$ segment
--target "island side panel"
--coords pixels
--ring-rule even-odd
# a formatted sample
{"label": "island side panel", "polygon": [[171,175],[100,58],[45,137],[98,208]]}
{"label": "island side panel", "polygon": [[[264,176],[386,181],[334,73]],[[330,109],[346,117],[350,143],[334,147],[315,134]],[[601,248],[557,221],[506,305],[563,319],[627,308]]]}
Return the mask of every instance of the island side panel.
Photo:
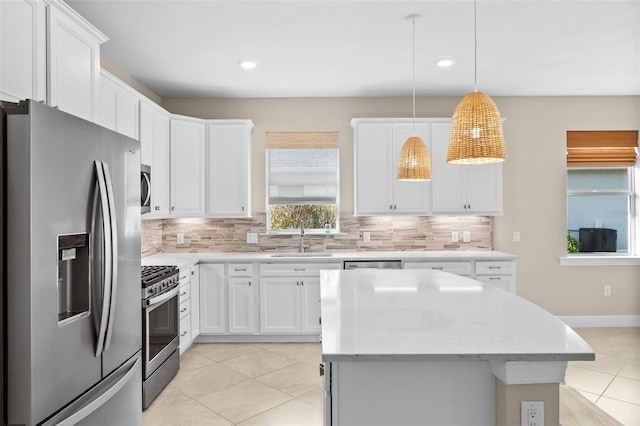
{"label": "island side panel", "polygon": [[360,425],[374,426],[405,425],[443,426],[482,425],[495,424],[495,382],[488,363],[479,361],[429,361],[419,362],[405,361],[377,362],[356,361],[352,362],[331,362],[331,426]]}

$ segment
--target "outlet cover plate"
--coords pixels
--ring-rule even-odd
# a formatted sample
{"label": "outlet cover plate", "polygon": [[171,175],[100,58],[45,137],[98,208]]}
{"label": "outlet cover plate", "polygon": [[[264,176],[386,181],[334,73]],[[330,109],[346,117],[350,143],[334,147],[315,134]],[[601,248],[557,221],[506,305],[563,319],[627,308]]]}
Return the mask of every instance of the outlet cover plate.
{"label": "outlet cover plate", "polygon": [[521,401],[521,426],[544,426],[544,401]]}

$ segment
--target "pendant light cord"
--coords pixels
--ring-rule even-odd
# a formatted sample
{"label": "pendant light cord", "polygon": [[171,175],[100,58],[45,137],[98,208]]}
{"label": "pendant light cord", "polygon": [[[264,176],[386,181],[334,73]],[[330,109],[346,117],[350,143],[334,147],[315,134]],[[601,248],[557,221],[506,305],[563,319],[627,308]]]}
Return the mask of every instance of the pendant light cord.
{"label": "pendant light cord", "polygon": [[476,92],[478,91],[477,86],[477,0],[474,0],[474,91]]}
{"label": "pendant light cord", "polygon": [[415,76],[415,17],[412,20],[412,71],[413,93],[413,133],[415,136],[415,108],[416,110],[415,103],[416,105],[415,98],[416,89]]}

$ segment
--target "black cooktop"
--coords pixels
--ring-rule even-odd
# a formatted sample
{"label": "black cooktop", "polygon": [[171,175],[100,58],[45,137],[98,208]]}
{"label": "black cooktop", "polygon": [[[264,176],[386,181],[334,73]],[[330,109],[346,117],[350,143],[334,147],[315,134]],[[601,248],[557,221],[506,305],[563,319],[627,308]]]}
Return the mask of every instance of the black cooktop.
{"label": "black cooktop", "polygon": [[142,266],[141,272],[141,276],[142,288],[148,287],[169,277],[178,273],[178,269],[175,265],[173,266]]}

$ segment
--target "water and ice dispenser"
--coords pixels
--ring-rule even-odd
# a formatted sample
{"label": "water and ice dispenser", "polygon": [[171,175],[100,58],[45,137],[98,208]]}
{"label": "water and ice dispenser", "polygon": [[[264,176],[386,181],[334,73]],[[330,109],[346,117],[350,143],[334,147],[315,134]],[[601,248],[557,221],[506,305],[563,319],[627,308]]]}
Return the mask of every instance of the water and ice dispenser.
{"label": "water and ice dispenser", "polygon": [[58,324],[63,325],[89,315],[91,291],[89,241],[89,233],[80,233],[76,234],[58,235]]}

